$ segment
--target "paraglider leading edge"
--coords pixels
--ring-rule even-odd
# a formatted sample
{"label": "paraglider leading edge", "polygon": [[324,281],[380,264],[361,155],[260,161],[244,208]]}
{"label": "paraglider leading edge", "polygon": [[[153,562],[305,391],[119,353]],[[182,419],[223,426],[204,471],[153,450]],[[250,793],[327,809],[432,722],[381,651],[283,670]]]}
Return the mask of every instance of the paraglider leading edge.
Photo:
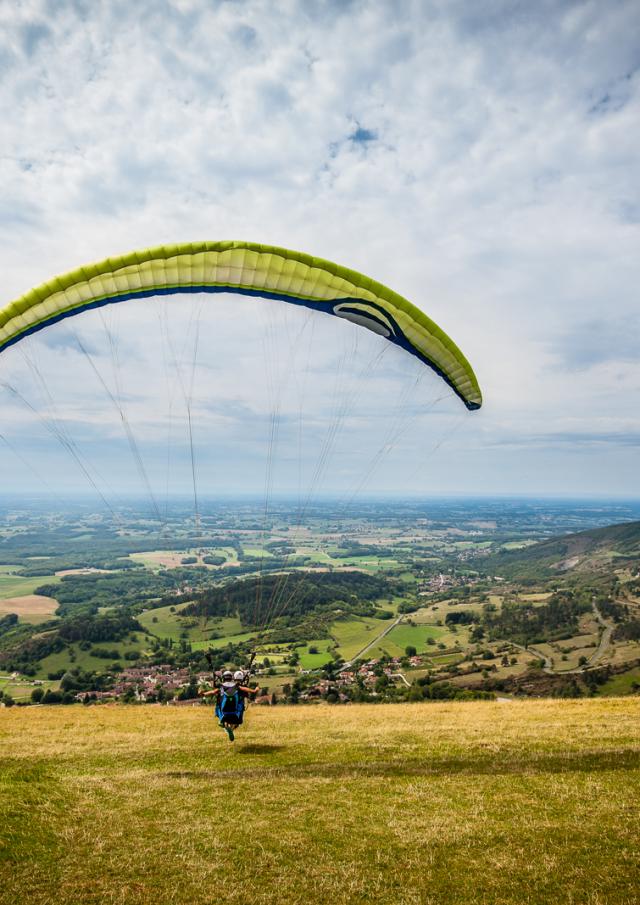
{"label": "paraglider leading edge", "polygon": [[66,318],[84,311],[127,300],[168,294],[229,292],[290,302],[340,317],[371,330],[416,356],[440,375],[470,410],[480,409],[482,397],[473,369],[453,340],[419,309],[389,288],[357,272],[325,260],[283,248],[239,241],[219,241],[182,244],[150,248],[82,267],[44,283],[0,309],[0,352],[24,338]]}

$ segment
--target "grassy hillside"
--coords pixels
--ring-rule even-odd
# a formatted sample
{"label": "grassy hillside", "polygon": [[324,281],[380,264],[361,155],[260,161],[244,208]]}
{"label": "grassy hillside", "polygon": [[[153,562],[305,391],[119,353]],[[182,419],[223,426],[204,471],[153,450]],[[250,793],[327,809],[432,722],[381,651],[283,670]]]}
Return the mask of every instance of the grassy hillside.
{"label": "grassy hillside", "polygon": [[16,574],[6,572],[0,573],[0,600],[4,599],[30,595],[41,585],[45,583],[50,584],[55,584],[59,582],[59,578],[53,576],[41,577],[32,577],[26,578]]}
{"label": "grassy hillside", "polygon": [[640,879],[637,826],[640,789],[640,699],[536,702],[252,709],[235,745],[228,744],[206,707],[15,708],[0,711],[0,904],[49,905],[59,902],[209,905],[292,905],[384,903],[405,905],[542,905],[547,902],[588,905],[635,905]]}
{"label": "grassy hillside", "polygon": [[543,541],[517,551],[505,551],[498,554],[492,559],[492,566],[510,577],[523,577],[531,575],[554,574],[570,571],[595,571],[608,570],[613,566],[626,564],[640,565],[640,522],[630,522],[581,532]]}

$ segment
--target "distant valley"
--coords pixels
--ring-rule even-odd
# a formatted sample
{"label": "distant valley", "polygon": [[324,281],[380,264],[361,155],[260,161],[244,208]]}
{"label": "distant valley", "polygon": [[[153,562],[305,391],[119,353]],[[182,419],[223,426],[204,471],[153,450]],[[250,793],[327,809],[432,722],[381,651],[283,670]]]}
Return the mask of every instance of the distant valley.
{"label": "distant valley", "polygon": [[199,685],[211,679],[211,666],[253,664],[263,703],[319,701],[392,701],[483,696],[634,694],[640,682],[640,512],[637,504],[562,503],[538,501],[366,501],[350,512],[330,500],[318,505],[298,525],[295,506],[279,500],[265,519],[261,504],[244,501],[209,504],[197,533],[187,504],[176,504],[160,528],[135,503],[120,513],[117,525],[110,516],[81,503],[61,512],[4,500],[0,525],[0,690],[3,703],[102,701],[111,699],[176,702],[194,699]]}

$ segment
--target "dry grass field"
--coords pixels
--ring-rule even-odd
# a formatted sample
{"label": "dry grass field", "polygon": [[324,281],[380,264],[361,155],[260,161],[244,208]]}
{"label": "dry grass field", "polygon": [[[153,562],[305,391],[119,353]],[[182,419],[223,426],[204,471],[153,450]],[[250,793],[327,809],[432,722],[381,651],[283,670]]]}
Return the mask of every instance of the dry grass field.
{"label": "dry grass field", "polygon": [[206,707],[119,706],[0,709],[0,904],[5,905],[164,905],[168,903],[231,905],[360,905],[364,903],[426,905],[637,905],[640,874],[640,702],[638,698],[566,701],[489,702],[251,709],[234,745],[228,743]]}
{"label": "dry grass field", "polygon": [[55,611],[58,607],[58,602],[52,598],[34,594],[30,594],[19,597],[0,599],[0,617],[10,613],[18,615],[23,622],[39,623],[53,617]]}

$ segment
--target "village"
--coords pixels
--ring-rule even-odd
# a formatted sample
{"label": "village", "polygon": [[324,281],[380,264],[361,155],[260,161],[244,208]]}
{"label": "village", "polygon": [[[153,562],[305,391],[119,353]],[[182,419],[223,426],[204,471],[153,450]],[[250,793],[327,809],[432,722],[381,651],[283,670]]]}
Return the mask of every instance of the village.
{"label": "village", "polygon": [[[168,664],[144,667],[130,667],[123,670],[114,685],[109,689],[97,691],[91,690],[77,692],[75,700],[83,703],[120,700],[141,702],[159,702],[179,706],[198,704],[197,688],[211,684],[211,672],[192,673],[188,668],[177,668]],[[372,659],[359,664],[348,664],[332,678],[322,677],[314,681],[320,670],[300,670],[300,678],[304,683],[304,690],[296,697],[299,702],[311,702],[323,699],[333,693],[344,703],[350,698],[344,693],[351,687],[362,686],[371,694],[376,695],[375,686],[382,675],[389,684],[400,682],[409,688],[410,684],[401,670],[404,666],[419,670],[424,665],[422,656],[413,656],[408,658]],[[254,702],[260,705],[270,705],[277,702],[277,696],[263,687]],[[255,677],[258,682],[266,670],[257,669]]]}
{"label": "village", "polygon": [[[308,687],[299,695],[298,700],[304,702],[324,699],[331,694],[337,694],[338,700],[344,703],[350,701],[350,697],[344,691],[357,686],[362,686],[372,696],[377,696],[376,685],[383,676],[386,684],[393,684],[399,682],[410,688],[411,683],[407,680],[401,669],[407,665],[415,670],[423,667],[424,663],[422,656],[415,655],[408,658],[401,658],[395,657],[383,660],[376,658],[371,659],[360,664],[347,664],[337,675],[335,679],[323,678]],[[303,671],[303,675],[312,675],[312,671]]]}
{"label": "village", "polygon": [[447,573],[441,572],[432,576],[427,580],[418,584],[418,596],[424,596],[455,588],[476,585],[480,579],[476,576],[471,576],[463,574]]}

